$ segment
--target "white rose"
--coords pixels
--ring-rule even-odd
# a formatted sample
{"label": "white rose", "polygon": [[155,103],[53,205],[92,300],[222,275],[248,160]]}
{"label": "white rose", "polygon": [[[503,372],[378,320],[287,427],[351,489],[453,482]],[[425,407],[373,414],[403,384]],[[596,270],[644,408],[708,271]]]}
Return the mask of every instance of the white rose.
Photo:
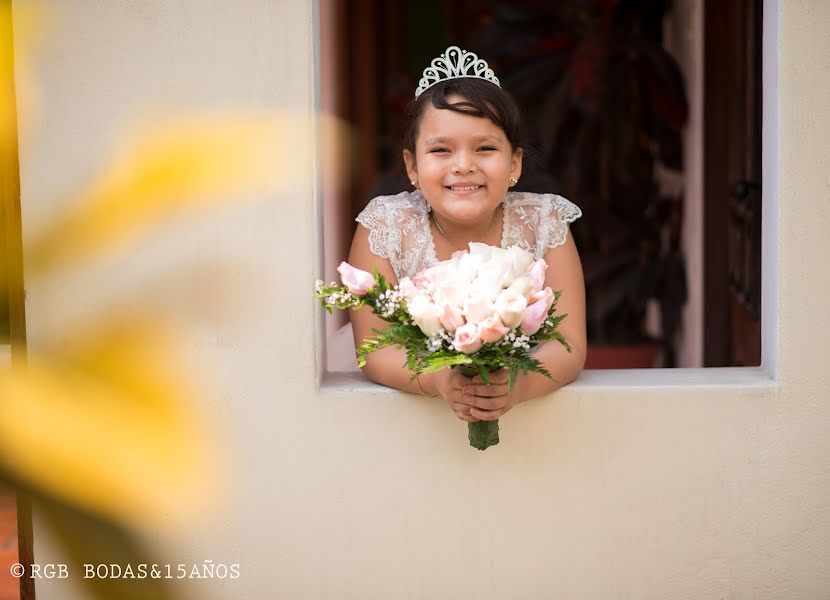
{"label": "white rose", "polygon": [[431,337],[437,334],[442,328],[439,318],[440,314],[438,307],[433,303],[423,294],[419,294],[407,302],[407,309],[410,315],[424,334]]}
{"label": "white rose", "polygon": [[535,290],[535,284],[532,277],[525,275],[517,278],[511,283],[508,289],[515,290],[527,299]]}
{"label": "white rose", "polygon": [[404,297],[408,301],[409,301],[418,295],[422,293],[415,284],[409,277],[404,277],[399,281],[398,286],[399,291]]}
{"label": "white rose", "polygon": [[459,275],[459,266],[461,259],[461,254],[451,259],[440,263],[432,267],[425,272],[432,286],[432,298],[435,303],[440,305],[445,304],[450,304],[459,308],[463,305],[464,297],[464,287],[466,283]]}
{"label": "white rose", "polygon": [[438,306],[446,304],[460,309],[463,306],[465,298],[464,289],[460,282],[454,281],[452,282],[446,282],[436,286],[433,291],[433,300]]}
{"label": "white rose", "polygon": [[457,267],[459,259],[451,259],[441,262],[427,269],[424,273],[429,282],[433,284],[436,288],[449,284],[457,284],[458,280],[458,269]]}
{"label": "white rose", "polygon": [[527,299],[515,290],[509,288],[501,292],[495,302],[495,308],[504,325],[510,328],[514,328],[520,324],[522,320],[524,311],[527,305]]}
{"label": "white rose", "polygon": [[458,277],[460,282],[467,284],[473,281],[477,276],[479,267],[483,262],[483,258],[481,254],[473,255],[474,254],[465,253],[460,259],[458,265]]}
{"label": "white rose", "polygon": [[504,288],[503,283],[503,274],[493,268],[487,268],[479,271],[477,278],[470,284],[470,293],[488,298],[492,303]]}
{"label": "white rose", "polygon": [[516,277],[525,274],[534,262],[533,255],[529,252],[520,248],[519,246],[512,246],[506,250],[512,261],[512,267],[513,277]]}
{"label": "white rose", "polygon": [[467,295],[464,305],[463,313],[468,323],[476,324],[486,319],[495,313],[496,309],[493,303],[488,297],[472,292]]}
{"label": "white rose", "polygon": [[512,259],[506,252],[499,249],[498,253],[494,252],[489,261],[479,267],[477,276],[472,285],[479,293],[487,296],[491,299],[495,299],[501,291],[509,286],[515,277],[512,271]]}
{"label": "white rose", "polygon": [[469,254],[477,259],[484,261],[489,260],[494,252],[502,249],[482,243],[471,242],[469,245]]}

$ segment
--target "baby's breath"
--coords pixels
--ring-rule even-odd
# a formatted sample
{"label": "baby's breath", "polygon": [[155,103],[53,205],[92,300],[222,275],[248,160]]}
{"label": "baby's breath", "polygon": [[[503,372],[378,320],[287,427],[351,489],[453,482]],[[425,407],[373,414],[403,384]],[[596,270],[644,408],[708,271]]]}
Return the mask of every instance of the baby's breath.
{"label": "baby's breath", "polygon": [[438,336],[434,336],[436,337],[431,337],[427,339],[427,346],[428,350],[432,353],[436,352],[441,349],[443,344],[443,340]]}
{"label": "baby's breath", "polygon": [[511,329],[497,344],[506,347],[512,355],[521,350],[526,350],[530,349],[532,337],[519,332],[515,329]]}
{"label": "baby's breath", "polygon": [[403,297],[396,285],[395,287],[381,293],[377,298],[374,307],[378,315],[385,318],[390,318],[400,309]]}
{"label": "baby's breath", "polygon": [[512,343],[513,348],[522,348],[526,350],[530,349],[530,337],[526,335],[522,334],[523,335],[514,336]]}

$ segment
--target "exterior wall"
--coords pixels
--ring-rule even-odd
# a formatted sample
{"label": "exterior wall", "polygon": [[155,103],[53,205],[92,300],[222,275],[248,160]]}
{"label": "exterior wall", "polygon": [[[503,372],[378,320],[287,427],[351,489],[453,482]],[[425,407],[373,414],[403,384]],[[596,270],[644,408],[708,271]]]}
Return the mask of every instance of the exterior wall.
{"label": "exterior wall", "polygon": [[[465,427],[435,400],[405,395],[345,377],[318,382],[313,324],[324,325],[309,296],[320,260],[313,236],[319,217],[314,173],[298,175],[295,188],[228,222],[210,223],[190,241],[208,258],[231,252],[257,275],[251,291],[260,301],[246,319],[220,321],[191,344],[193,353],[220,361],[229,395],[207,408],[226,428],[235,492],[214,525],[176,540],[160,539],[175,561],[240,562],[243,577],[235,582],[201,582],[199,597],[232,598],[645,598],[818,598],[830,595],[830,514],[827,510],[830,406],[824,398],[830,382],[825,339],[830,323],[826,302],[830,285],[819,261],[830,254],[830,72],[829,3],[819,0],[767,4],[767,117],[765,135],[765,342],[763,368],[589,373],[554,396],[520,405],[502,421],[502,444],[482,454],[466,446]],[[228,2],[181,1],[74,0],[57,3],[60,19],[53,52],[42,66],[44,124],[21,155],[24,237],[52,210],[52,192],[85,176],[104,152],[112,132],[136,112],[164,100],[184,109],[206,106],[312,107],[312,6],[301,0]],[[33,345],[51,317],[43,311],[45,289],[29,288],[27,312]],[[35,558],[39,563],[59,560],[46,531],[35,521]],[[39,599],[68,599],[66,582],[42,581],[38,587]]]}

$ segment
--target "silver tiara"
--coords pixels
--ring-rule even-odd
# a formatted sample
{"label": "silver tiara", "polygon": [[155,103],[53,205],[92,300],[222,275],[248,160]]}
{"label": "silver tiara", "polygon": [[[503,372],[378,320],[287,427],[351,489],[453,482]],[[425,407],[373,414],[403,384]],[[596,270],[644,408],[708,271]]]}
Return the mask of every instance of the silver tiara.
{"label": "silver tiara", "polygon": [[500,87],[500,82],[485,60],[481,59],[474,53],[463,50],[456,46],[449,46],[441,56],[432,60],[431,65],[424,70],[418,87],[415,93],[415,99],[430,87],[442,81],[458,78],[477,78],[486,80]]}

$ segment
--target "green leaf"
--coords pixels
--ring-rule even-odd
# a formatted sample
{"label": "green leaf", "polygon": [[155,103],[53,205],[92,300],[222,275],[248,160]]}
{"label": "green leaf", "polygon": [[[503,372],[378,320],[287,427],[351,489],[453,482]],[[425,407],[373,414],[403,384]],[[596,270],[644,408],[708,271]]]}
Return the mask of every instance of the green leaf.
{"label": "green leaf", "polygon": [[487,376],[488,374],[488,370],[483,364],[479,363],[477,366],[478,373],[482,380],[485,385],[489,385],[489,380]]}
{"label": "green leaf", "polygon": [[509,370],[508,388],[508,392],[511,392],[514,385],[516,381],[518,373],[518,368],[514,367]]}

